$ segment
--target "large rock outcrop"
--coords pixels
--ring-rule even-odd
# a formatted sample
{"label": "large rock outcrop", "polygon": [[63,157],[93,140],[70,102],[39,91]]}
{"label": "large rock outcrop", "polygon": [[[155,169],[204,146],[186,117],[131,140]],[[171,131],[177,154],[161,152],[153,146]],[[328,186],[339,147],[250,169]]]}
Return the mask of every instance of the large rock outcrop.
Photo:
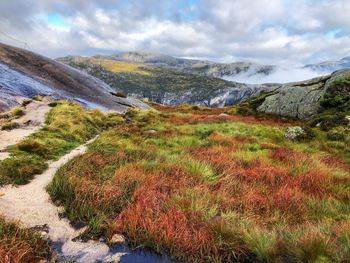
{"label": "large rock outcrop", "polygon": [[318,114],[322,109],[322,105],[321,103],[328,91],[333,88],[335,83],[343,80],[350,79],[350,70],[340,70],[328,76],[317,78],[310,80],[301,82],[285,84],[275,88],[275,91],[265,98],[263,102],[257,109],[258,111],[277,115],[302,119],[307,119]]}
{"label": "large rock outcrop", "polygon": [[30,98],[37,95],[51,96],[55,98],[76,101],[89,108],[99,108],[103,110],[114,110],[120,112],[125,112],[129,107],[149,108],[146,104],[131,98],[122,98],[112,95],[113,89],[104,82],[83,72],[61,63],[32,52],[0,43],[0,111],[6,110],[17,103],[17,98],[20,97]]}

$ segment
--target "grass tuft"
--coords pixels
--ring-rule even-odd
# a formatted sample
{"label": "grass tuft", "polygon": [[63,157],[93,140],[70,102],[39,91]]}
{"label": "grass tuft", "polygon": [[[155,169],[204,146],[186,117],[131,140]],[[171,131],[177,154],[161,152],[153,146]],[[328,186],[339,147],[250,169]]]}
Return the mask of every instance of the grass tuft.
{"label": "grass tuft", "polygon": [[48,259],[50,254],[49,243],[48,241],[41,238],[39,234],[37,234],[30,230],[20,228],[17,224],[13,223],[6,222],[3,218],[0,217],[0,252],[1,262],[24,262],[33,263]]}

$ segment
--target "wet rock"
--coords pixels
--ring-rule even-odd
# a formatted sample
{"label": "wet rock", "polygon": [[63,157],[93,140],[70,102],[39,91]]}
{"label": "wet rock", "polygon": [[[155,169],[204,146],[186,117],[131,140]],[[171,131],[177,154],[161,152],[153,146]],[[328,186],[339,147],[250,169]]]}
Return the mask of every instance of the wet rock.
{"label": "wet rock", "polygon": [[116,253],[118,254],[111,255],[105,258],[104,258],[103,262],[110,263],[117,263],[121,261],[121,257],[128,254],[129,253]]}
{"label": "wet rock", "polygon": [[285,138],[289,139],[290,140],[297,140],[302,137],[306,134],[304,130],[300,127],[298,126],[294,126],[296,127],[288,127],[285,133]]}
{"label": "wet rock", "polygon": [[123,235],[119,234],[115,234],[115,236],[114,234],[110,240],[109,239],[109,244],[111,245],[118,246],[116,245],[121,245],[125,244],[125,237]]}

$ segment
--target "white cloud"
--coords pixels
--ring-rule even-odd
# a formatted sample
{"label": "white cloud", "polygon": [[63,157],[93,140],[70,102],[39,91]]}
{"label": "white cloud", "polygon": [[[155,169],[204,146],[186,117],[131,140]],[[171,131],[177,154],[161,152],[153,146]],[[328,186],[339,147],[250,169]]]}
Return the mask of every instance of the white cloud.
{"label": "white cloud", "polygon": [[[274,64],[301,64],[344,57],[350,55],[350,0],[261,0],[255,1],[237,0],[233,1],[219,0],[201,0],[198,4],[186,5],[186,0],[172,1],[140,0],[128,1],[96,0],[63,0],[59,2],[51,0],[0,1],[0,26],[1,30],[16,38],[28,43],[33,50],[53,57],[70,54],[89,53],[96,53],[106,50],[115,51],[146,50],[180,56],[213,58],[227,61],[232,59]],[[69,27],[60,28],[51,26],[41,18],[57,12],[64,18]],[[16,45],[20,44],[0,34],[0,41]],[[339,34],[329,34],[329,32],[339,32]],[[185,11],[187,18],[182,18]]]}

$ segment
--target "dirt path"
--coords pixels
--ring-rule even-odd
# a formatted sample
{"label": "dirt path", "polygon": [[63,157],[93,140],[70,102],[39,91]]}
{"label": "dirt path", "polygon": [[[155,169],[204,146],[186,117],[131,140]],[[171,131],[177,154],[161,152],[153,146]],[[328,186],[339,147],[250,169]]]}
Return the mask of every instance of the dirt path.
{"label": "dirt path", "polygon": [[39,129],[44,125],[45,119],[45,115],[50,111],[50,107],[45,102],[32,101],[24,110],[25,115],[18,119],[11,121],[18,124],[18,128],[8,131],[0,131],[0,160],[6,159],[8,157],[8,153],[6,152],[6,148],[17,143],[23,139]]}
{"label": "dirt path", "polygon": [[74,258],[81,262],[94,262],[97,260],[102,260],[107,263],[113,256],[113,262],[117,262],[123,254],[119,253],[111,255],[109,248],[106,244],[95,241],[91,241],[87,243],[79,242],[74,242],[71,240],[82,232],[74,229],[69,223],[68,219],[60,219],[58,209],[50,200],[49,196],[45,189],[48,183],[50,183],[59,167],[63,165],[73,158],[84,153],[87,148],[87,144],[91,143],[94,139],[75,149],[57,161],[50,164],[48,169],[41,175],[36,176],[29,184],[18,187],[7,186],[0,189],[0,212],[7,218],[11,220],[18,220],[26,227],[33,227],[46,224],[48,227],[48,236],[53,242],[62,244],[61,253],[65,256]]}

